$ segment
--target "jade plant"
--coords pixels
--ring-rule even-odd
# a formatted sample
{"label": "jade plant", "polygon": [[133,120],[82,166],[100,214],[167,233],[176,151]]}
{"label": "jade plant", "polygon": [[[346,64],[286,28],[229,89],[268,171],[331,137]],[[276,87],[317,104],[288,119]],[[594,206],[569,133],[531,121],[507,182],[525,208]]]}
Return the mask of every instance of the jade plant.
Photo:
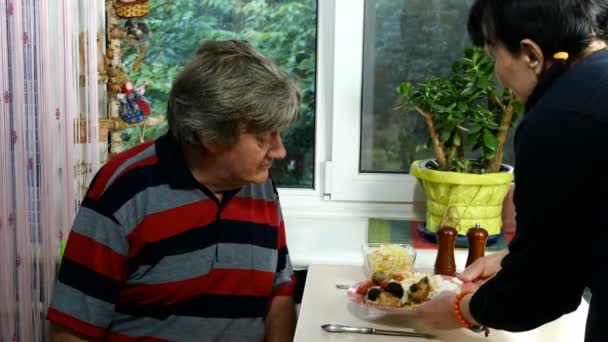
{"label": "jade plant", "polygon": [[[415,86],[408,82],[402,82],[396,90],[400,95],[401,107],[409,112],[412,108],[424,119],[430,138],[430,143],[436,159],[436,170],[470,173],[482,173],[499,172],[502,163],[504,146],[509,131],[515,121],[522,107],[514,98],[510,91],[498,85],[494,70],[494,62],[481,48],[467,48],[459,59],[453,63],[451,76],[445,77],[434,76]],[[467,149],[471,151],[479,151],[473,159],[464,156]]]}

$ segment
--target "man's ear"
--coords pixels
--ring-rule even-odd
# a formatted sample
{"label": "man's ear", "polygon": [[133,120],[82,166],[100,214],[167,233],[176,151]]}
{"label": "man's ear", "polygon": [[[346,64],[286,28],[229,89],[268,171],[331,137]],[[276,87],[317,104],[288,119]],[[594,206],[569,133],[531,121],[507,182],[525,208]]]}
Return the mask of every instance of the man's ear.
{"label": "man's ear", "polygon": [[529,66],[536,75],[540,75],[544,71],[546,67],[546,62],[544,54],[542,50],[538,44],[530,39],[523,39],[520,44],[521,50],[521,58],[523,58],[525,64]]}
{"label": "man's ear", "polygon": [[202,143],[203,146],[208,153],[215,154],[219,153],[222,149],[222,145],[215,143]]}

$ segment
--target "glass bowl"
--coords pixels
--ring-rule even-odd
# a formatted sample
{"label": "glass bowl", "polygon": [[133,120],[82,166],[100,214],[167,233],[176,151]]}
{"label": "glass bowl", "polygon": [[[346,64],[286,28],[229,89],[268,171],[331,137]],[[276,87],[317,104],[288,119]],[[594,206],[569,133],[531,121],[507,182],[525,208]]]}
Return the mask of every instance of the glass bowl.
{"label": "glass bowl", "polygon": [[367,276],[371,278],[372,274],[377,271],[382,271],[386,273],[401,273],[413,271],[416,257],[416,251],[414,247],[408,244],[386,243],[369,243],[362,245],[362,249],[364,264],[364,269]]}

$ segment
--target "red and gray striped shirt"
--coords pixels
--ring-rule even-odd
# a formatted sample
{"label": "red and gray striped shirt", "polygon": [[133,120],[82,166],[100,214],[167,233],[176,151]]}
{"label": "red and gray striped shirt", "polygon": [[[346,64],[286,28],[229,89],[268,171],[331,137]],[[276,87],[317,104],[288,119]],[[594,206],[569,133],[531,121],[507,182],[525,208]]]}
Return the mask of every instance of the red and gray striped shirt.
{"label": "red and gray striped shirt", "polygon": [[221,202],[206,188],[196,181],[186,166],[176,142],[168,134],[153,142],[144,143],[116,156],[98,172],[91,185],[74,222],[61,265],[51,306],[47,314],[47,319],[88,337],[111,341],[261,341],[264,335],[263,319],[269,302],[273,296],[291,295],[295,281],[287,249],[284,225],[276,189],[270,179],[261,185],[252,184],[224,194]]}

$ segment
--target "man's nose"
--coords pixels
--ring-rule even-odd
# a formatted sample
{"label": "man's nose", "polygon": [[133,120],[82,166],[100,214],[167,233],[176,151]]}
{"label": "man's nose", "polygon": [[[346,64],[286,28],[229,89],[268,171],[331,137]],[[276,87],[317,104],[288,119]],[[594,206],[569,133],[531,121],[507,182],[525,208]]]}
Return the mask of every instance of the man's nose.
{"label": "man's nose", "polygon": [[286,154],[286,150],[282,142],[282,137],[278,134],[277,134],[275,139],[273,139],[273,143],[272,147],[269,152],[269,156],[273,159],[275,159],[279,160],[285,158]]}

